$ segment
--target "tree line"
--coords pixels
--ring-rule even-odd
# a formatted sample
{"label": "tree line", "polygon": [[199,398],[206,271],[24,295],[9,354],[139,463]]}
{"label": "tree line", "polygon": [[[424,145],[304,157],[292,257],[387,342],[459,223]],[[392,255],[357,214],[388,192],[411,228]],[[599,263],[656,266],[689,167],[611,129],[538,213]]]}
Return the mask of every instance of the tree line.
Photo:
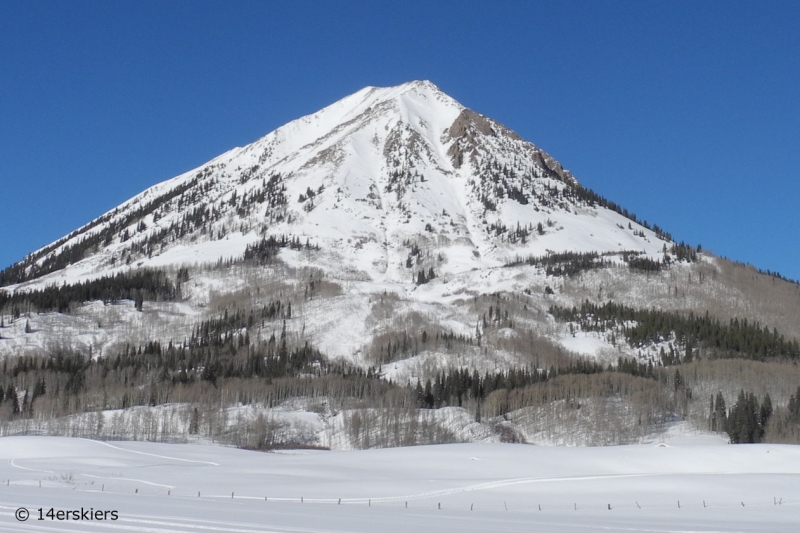
{"label": "tree line", "polygon": [[68,312],[72,304],[98,300],[108,303],[114,303],[120,300],[132,300],[140,310],[142,301],[170,301],[179,296],[179,285],[172,281],[167,273],[160,269],[140,269],[135,271],[125,272],[73,284],[51,285],[41,289],[14,292],[0,291],[0,310],[11,310],[11,314],[17,319],[24,312],[54,312],[64,313]]}
{"label": "tree line", "polygon": [[763,440],[773,413],[771,397],[767,393],[760,404],[754,393],[741,390],[737,399],[730,411],[726,410],[725,400],[721,393],[711,397],[709,421],[711,430],[727,433],[731,442],[735,444],[742,443],[757,443]]}
{"label": "tree line", "polygon": [[800,356],[800,346],[797,340],[787,340],[775,330],[747,320],[735,318],[725,324],[707,314],[699,316],[691,312],[687,315],[657,310],[638,309],[610,302],[600,305],[585,301],[580,306],[571,308],[552,306],[549,311],[559,321],[576,323],[584,331],[619,331],[631,346],[642,346],[670,341],[674,338],[674,342],[684,348],[684,354],[662,355],[664,364],[673,364],[679,362],[689,362],[697,355],[696,348],[703,348],[706,354],[715,357],[739,357],[763,361],[772,358],[797,360]]}
{"label": "tree line", "polygon": [[299,238],[286,235],[280,235],[278,236],[270,235],[251,245],[247,245],[243,255],[243,260],[247,261],[250,260],[256,261],[261,264],[266,264],[272,260],[277,254],[280,249],[285,248],[296,250],[306,249],[319,250],[319,246],[311,244],[309,239],[307,238],[305,243],[302,243]]}
{"label": "tree line", "polygon": [[597,252],[562,252],[560,253],[554,253],[543,256],[535,256],[519,257],[510,262],[506,263],[505,266],[510,267],[524,265],[544,267],[546,275],[560,277],[567,276],[572,277],[584,271],[607,267],[609,263],[600,257]]}

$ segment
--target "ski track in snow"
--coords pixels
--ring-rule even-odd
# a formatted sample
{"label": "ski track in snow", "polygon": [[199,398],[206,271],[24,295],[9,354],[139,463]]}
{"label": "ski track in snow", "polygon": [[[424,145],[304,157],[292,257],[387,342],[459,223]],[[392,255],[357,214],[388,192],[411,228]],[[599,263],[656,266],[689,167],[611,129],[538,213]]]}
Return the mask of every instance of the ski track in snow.
{"label": "ski track in snow", "polygon": [[[344,498],[303,498],[304,503],[319,503],[323,504],[338,503],[362,504],[370,502],[375,503],[425,499],[447,496],[472,492],[485,491],[513,486],[541,483],[594,481],[632,478],[661,477],[668,477],[683,474],[649,473],[638,473],[636,474],[625,474],[582,476],[524,478],[512,478],[483,483],[406,495],[396,496]],[[269,496],[269,501],[280,502],[297,502],[298,498],[280,497]],[[703,476],[726,476],[725,472],[693,472],[692,475]],[[236,499],[264,500],[262,496],[237,495]],[[210,495],[206,497],[213,498],[230,499],[230,495]]]}
{"label": "ski track in snow", "polygon": [[108,476],[100,476],[83,473],[79,474],[79,475],[95,479],[101,479],[119,481],[130,481],[145,484],[151,486],[164,487],[162,488],[172,489],[176,487],[174,485],[170,485],[157,483],[135,478],[128,478]]}
{"label": "ski track in snow", "polygon": [[99,444],[118,450],[130,453],[153,457],[183,462],[203,464],[213,466],[220,466],[220,464],[215,462],[194,460],[173,457],[132,450],[112,445],[108,443],[91,439],[81,439],[92,443]]}
{"label": "ski track in snow", "polygon": [[[604,448],[557,449],[518,445],[473,444],[346,452],[297,451],[291,454],[267,454],[214,446],[141,443],[111,444],[85,439],[16,437],[0,438],[0,479],[10,479],[10,486],[0,483],[0,532],[43,532],[218,533],[396,533],[420,530],[442,533],[530,532],[589,533],[627,532],[652,533],[796,533],[800,518],[800,447],[773,445],[730,446],[689,436],[684,445],[678,436],[668,447],[645,445]],[[113,468],[122,476],[143,466],[134,456],[151,457],[163,461],[152,471],[152,481],[114,476],[103,492],[92,482],[37,484],[47,473],[83,467],[87,462],[98,468]],[[118,510],[118,521],[38,521],[38,510]],[[27,524],[18,524],[13,513],[25,506],[32,514]],[[18,458],[33,461],[41,470],[17,465]],[[772,502],[773,495],[784,498],[782,506]],[[209,469],[184,468],[191,465],[216,467]],[[95,474],[75,474],[97,479],[104,479]]]}
{"label": "ski track in snow", "polygon": [[29,471],[46,473],[55,474],[55,472],[48,470],[43,470],[30,468],[21,466],[17,464],[16,463],[14,459],[10,459],[8,462],[12,467],[20,469]]}

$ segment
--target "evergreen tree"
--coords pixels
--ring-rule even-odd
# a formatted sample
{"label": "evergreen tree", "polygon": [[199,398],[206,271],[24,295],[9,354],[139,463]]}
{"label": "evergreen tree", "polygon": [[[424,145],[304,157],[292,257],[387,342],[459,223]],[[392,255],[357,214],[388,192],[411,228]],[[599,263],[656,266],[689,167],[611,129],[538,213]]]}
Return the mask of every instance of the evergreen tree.
{"label": "evergreen tree", "polygon": [[676,392],[681,389],[683,388],[684,382],[683,384],[683,379],[678,369],[676,369],[673,381],[674,389]]}
{"label": "evergreen tree", "polygon": [[791,396],[788,405],[788,412],[790,420],[794,422],[800,423],[800,385],[795,394]]}
{"label": "evergreen tree", "polygon": [[136,310],[141,312],[143,309],[143,303],[144,299],[142,291],[134,291],[134,305]]}
{"label": "evergreen tree", "polygon": [[714,418],[715,413],[714,402],[714,396],[712,393],[710,397],[709,418],[709,428],[711,431],[715,431],[716,425],[715,416]]}
{"label": "evergreen tree", "polygon": [[191,418],[189,426],[189,434],[197,434],[199,431],[199,413],[197,407],[194,407]]}
{"label": "evergreen tree", "polygon": [[725,401],[721,392],[718,392],[714,402],[714,408],[712,420],[712,430],[720,432],[725,430],[727,422],[727,413]]}
{"label": "evergreen tree", "polygon": [[285,363],[288,362],[288,350],[286,338],[286,322],[284,319],[281,332],[280,341],[280,345],[278,353],[278,359]]}
{"label": "evergreen tree", "polygon": [[425,401],[425,393],[422,387],[420,380],[418,378],[415,390],[415,398],[418,406],[423,406]]}
{"label": "evergreen tree", "polygon": [[20,408],[18,399],[15,388],[12,384],[9,384],[6,390],[5,397],[8,401],[12,402],[12,408],[11,410],[13,414],[19,414]]}
{"label": "evergreen tree", "polygon": [[434,397],[431,382],[429,378],[426,382],[424,392],[424,407],[430,409],[434,408]]}
{"label": "evergreen tree", "polygon": [[751,443],[760,442],[761,436],[761,427],[759,421],[760,409],[754,394],[741,390],[736,402],[729,415],[725,429],[734,444],[743,443]]}
{"label": "evergreen tree", "polygon": [[761,405],[759,418],[760,434],[759,441],[761,441],[766,431],[766,428],[770,418],[772,417],[773,409],[771,399],[768,393],[767,393]]}

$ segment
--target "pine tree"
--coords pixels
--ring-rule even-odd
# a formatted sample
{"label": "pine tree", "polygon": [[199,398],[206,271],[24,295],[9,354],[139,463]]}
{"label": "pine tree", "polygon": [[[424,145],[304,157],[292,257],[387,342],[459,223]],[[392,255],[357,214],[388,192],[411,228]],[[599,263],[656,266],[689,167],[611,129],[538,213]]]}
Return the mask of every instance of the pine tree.
{"label": "pine tree", "polygon": [[678,369],[676,369],[673,381],[674,389],[676,392],[681,389],[683,388],[683,379]]}
{"label": "pine tree", "polygon": [[771,399],[768,393],[767,393],[761,405],[759,419],[760,430],[759,441],[763,440],[763,437],[766,431],[766,428],[771,417],[773,412],[773,409]]}
{"label": "pine tree", "polygon": [[741,443],[752,443],[759,442],[761,438],[761,428],[759,422],[760,409],[754,394],[750,393],[745,393],[743,389],[739,395],[736,402],[729,415],[725,429],[734,444]]}
{"label": "pine tree", "polygon": [[286,338],[286,322],[284,319],[280,338],[280,342],[278,354],[279,360],[284,363],[284,364],[288,362],[288,350]]}
{"label": "pine tree", "polygon": [[431,382],[429,378],[426,382],[424,392],[424,399],[425,397],[424,407],[431,409],[434,407],[434,397]]}
{"label": "pine tree", "polygon": [[712,423],[712,430],[719,432],[724,431],[727,423],[727,413],[725,401],[721,392],[718,392],[714,402],[714,413]]}
{"label": "pine tree", "polygon": [[11,401],[12,403],[12,408],[11,410],[13,414],[19,414],[20,408],[18,399],[15,388],[12,384],[9,384],[6,390],[5,396],[6,400]]}
{"label": "pine tree", "polygon": [[715,415],[714,402],[714,396],[712,393],[710,397],[709,418],[709,428],[712,432],[716,430],[716,423],[714,415]]}
{"label": "pine tree", "polygon": [[796,393],[790,397],[788,404],[788,409],[789,417],[791,421],[800,423],[800,386],[799,386]]}
{"label": "pine tree", "polygon": [[190,422],[189,429],[189,434],[197,434],[199,431],[199,412],[196,406],[193,410]]}
{"label": "pine tree", "polygon": [[136,310],[141,312],[143,309],[143,291],[135,291],[134,301]]}

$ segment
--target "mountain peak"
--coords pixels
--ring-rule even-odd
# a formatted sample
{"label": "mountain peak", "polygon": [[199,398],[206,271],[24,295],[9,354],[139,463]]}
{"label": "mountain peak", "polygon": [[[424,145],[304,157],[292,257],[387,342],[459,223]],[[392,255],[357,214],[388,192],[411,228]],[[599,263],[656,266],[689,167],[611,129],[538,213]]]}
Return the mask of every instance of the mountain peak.
{"label": "mountain peak", "polygon": [[662,243],[647,228],[631,227],[622,215],[588,201],[576,180],[552,157],[499,123],[464,107],[428,80],[419,80],[392,87],[367,87],[312,114],[290,122],[248,146],[232,150],[196,169],[157,185],[0,274],[0,286],[42,278],[40,284],[95,277],[132,266],[178,265],[187,262],[211,262],[241,255],[247,246],[267,236],[290,236],[317,244],[321,248],[314,265],[340,275],[346,271],[361,278],[406,283],[420,270],[445,274],[497,267],[523,256],[563,251],[582,252],[638,251],[657,255]]}
{"label": "mountain peak", "polygon": [[429,80],[413,80],[394,86],[385,87],[371,86],[366,87],[361,91],[384,91],[388,94],[394,95],[401,94],[410,90],[435,92],[447,96],[439,87]]}

